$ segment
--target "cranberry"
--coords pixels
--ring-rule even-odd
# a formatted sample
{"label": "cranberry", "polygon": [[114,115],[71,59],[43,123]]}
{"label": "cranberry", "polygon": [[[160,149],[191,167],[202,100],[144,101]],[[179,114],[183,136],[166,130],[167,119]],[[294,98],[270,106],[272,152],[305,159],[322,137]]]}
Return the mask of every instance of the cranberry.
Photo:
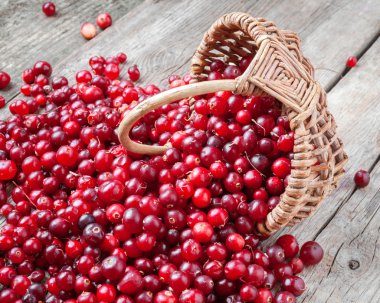
{"label": "cranberry", "polygon": [[324,255],[324,252],[322,248],[318,243],[313,241],[310,241],[303,244],[300,251],[300,258],[305,265],[314,265],[319,263],[322,259]]}
{"label": "cranberry", "polygon": [[212,224],[210,224],[206,222],[199,222],[195,224],[192,229],[192,234],[195,240],[196,240],[202,243],[206,243],[210,241],[211,241],[213,234],[214,236],[214,231],[211,225]]}
{"label": "cranberry", "polygon": [[296,298],[291,292],[287,291],[282,291],[278,293],[277,293],[274,300],[274,303],[294,303],[296,302]]}
{"label": "cranberry", "polygon": [[202,249],[200,244],[199,242],[192,239],[189,239],[184,242],[181,247],[181,254],[184,259],[188,261],[195,261],[199,259],[202,253]]}
{"label": "cranberry", "polygon": [[368,172],[364,170],[360,170],[356,172],[354,177],[354,181],[357,187],[362,188],[366,187],[369,184],[370,180],[370,176]]}
{"label": "cranberry", "polygon": [[17,168],[15,162],[14,162],[10,160],[0,160],[0,180],[10,180],[14,178],[17,172]]}
{"label": "cranberry", "polygon": [[268,303],[273,302],[273,296],[270,290],[269,290],[265,288],[259,288],[258,291],[257,296],[254,302],[257,303]]}
{"label": "cranberry", "polygon": [[292,258],[296,256],[298,254],[299,250],[299,245],[295,237],[289,234],[287,234],[280,237],[276,240],[276,244],[280,246],[284,251],[285,258]]}
{"label": "cranberry", "polygon": [[0,89],[3,89],[7,87],[11,80],[11,77],[6,72],[2,71],[0,71]]}
{"label": "cranberry", "polygon": [[84,239],[88,244],[96,247],[96,246],[100,245],[105,235],[102,226],[96,223],[91,223],[86,226],[83,231],[83,235]]}
{"label": "cranberry", "polygon": [[158,292],[154,297],[154,303],[178,303],[178,299],[177,298],[172,292],[167,290],[165,290]]}
{"label": "cranberry", "polygon": [[140,78],[140,72],[137,66],[135,65],[129,68],[128,69],[128,74],[130,79],[135,82],[136,81]]}
{"label": "cranberry", "polygon": [[105,65],[104,75],[105,73],[106,77],[112,80],[116,79],[118,78],[120,73],[119,66],[116,64],[112,63]]}
{"label": "cranberry", "polygon": [[288,276],[290,277],[286,277],[282,282],[281,287],[284,291],[288,291],[297,296],[301,295],[305,290],[306,288],[304,281],[300,278],[296,276]]}
{"label": "cranberry", "polygon": [[355,56],[351,56],[347,58],[346,65],[348,68],[352,68],[356,66],[357,64],[357,58]]}
{"label": "cranberry", "polygon": [[291,167],[290,162],[290,160],[286,158],[279,158],[275,160],[272,165],[272,172],[278,177],[283,179],[284,178],[288,175],[290,174]]}
{"label": "cranberry", "polygon": [[234,252],[238,252],[242,250],[245,244],[245,242],[244,238],[240,235],[235,233],[232,233],[227,237],[226,242],[226,246],[229,250]]}
{"label": "cranberry", "polygon": [[283,262],[285,260],[285,256],[284,249],[283,250],[281,246],[275,244],[267,248],[266,254],[267,254],[270,264],[273,266]]}
{"label": "cranberry", "polygon": [[240,289],[239,294],[242,299],[246,302],[254,302],[258,294],[257,288],[255,286],[248,284],[244,284]]}
{"label": "cranberry", "polygon": [[49,16],[53,16],[55,14],[56,8],[54,3],[50,1],[46,2],[42,5],[42,10],[45,15],[49,17]]}
{"label": "cranberry", "polygon": [[90,40],[96,36],[96,28],[93,24],[89,22],[86,22],[82,24],[80,31],[81,35],[87,40]]}
{"label": "cranberry", "polygon": [[128,295],[132,295],[136,294],[142,290],[143,284],[143,278],[140,273],[136,270],[135,269],[131,269],[131,270],[127,272],[119,282],[117,285],[117,289],[121,292]]}
{"label": "cranberry", "polygon": [[226,278],[230,280],[237,280],[243,278],[247,273],[247,268],[245,264],[242,261],[238,260],[233,260],[226,263],[226,264],[224,268],[224,273]]}
{"label": "cranberry", "polygon": [[248,212],[250,217],[252,221],[259,222],[265,219],[269,211],[268,208],[267,204],[262,200],[253,200],[249,205]]}
{"label": "cranberry", "polygon": [[181,303],[204,303],[206,302],[204,294],[199,290],[197,289],[188,289],[184,291],[183,291],[179,297],[178,302]]}
{"label": "cranberry", "polygon": [[290,265],[292,270],[294,274],[297,274],[302,272],[304,268],[304,265],[301,259],[297,258],[293,258],[289,261],[289,265]]}
{"label": "cranberry", "polygon": [[121,52],[116,55],[118,56],[116,56],[119,62],[119,63],[123,63],[126,62],[127,58],[127,55],[125,53]]}
{"label": "cranberry", "polygon": [[112,20],[111,16],[107,13],[102,13],[98,15],[96,21],[98,26],[103,30],[112,25]]}
{"label": "cranberry", "polygon": [[75,284],[75,277],[74,273],[67,270],[66,271],[62,271],[56,276],[57,285],[60,289],[65,291],[69,291],[73,289]]}
{"label": "cranberry", "polygon": [[223,73],[224,77],[224,78],[229,79],[234,79],[239,76],[241,75],[241,71],[238,66],[228,65],[225,69]]}
{"label": "cranberry", "polygon": [[123,275],[126,266],[124,262],[119,257],[115,256],[110,256],[106,258],[102,261],[101,267],[102,275],[108,279],[115,281],[119,280]]}

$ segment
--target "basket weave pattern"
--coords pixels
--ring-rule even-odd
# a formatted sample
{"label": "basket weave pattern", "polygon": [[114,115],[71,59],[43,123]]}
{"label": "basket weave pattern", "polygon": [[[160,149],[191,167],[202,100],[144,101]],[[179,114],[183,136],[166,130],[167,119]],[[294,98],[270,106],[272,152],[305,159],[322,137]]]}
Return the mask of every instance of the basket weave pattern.
{"label": "basket weave pattern", "polygon": [[310,216],[317,208],[324,198],[337,183],[344,172],[343,168],[347,158],[341,141],[336,134],[336,126],[333,116],[327,111],[326,94],[320,84],[314,80],[314,70],[309,60],[304,58],[300,50],[300,40],[296,33],[279,29],[271,22],[261,19],[256,19],[247,14],[241,13],[231,13],[219,18],[206,33],[192,60],[191,73],[194,82],[206,80],[212,60],[217,59],[237,64],[242,57],[253,54],[254,58],[244,74],[239,77],[235,93],[246,95],[271,95],[283,104],[283,112],[288,115],[291,127],[295,134],[294,156],[291,173],[288,184],[280,202],[268,216],[264,223],[258,226],[259,231],[266,234],[273,232],[286,225],[291,226]]}

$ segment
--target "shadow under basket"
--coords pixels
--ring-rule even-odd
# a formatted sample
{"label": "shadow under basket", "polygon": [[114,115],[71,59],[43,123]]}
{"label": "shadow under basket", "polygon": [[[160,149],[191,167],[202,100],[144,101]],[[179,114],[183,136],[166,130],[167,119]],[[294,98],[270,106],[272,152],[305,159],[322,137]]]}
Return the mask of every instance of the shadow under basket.
{"label": "shadow under basket", "polygon": [[[315,211],[326,196],[336,186],[338,181],[343,174],[347,156],[343,149],[342,141],[337,137],[335,120],[327,110],[326,93],[318,82],[314,78],[314,69],[309,60],[304,57],[300,50],[300,41],[297,33],[279,29],[271,22],[261,18],[257,19],[245,13],[230,13],[219,18],[205,34],[192,59],[190,75],[192,79],[190,84],[165,91],[138,104],[122,121],[119,128],[119,139],[126,149],[136,153],[151,155],[163,153],[170,146],[151,146],[137,143],[130,139],[129,133],[134,123],[150,111],[159,107],[188,97],[220,91],[230,91],[244,96],[259,95],[270,95],[282,103],[282,111],[289,117],[290,127],[294,134],[294,157],[291,163],[291,171],[285,191],[280,198],[280,203],[269,213],[264,221],[256,226],[261,234],[270,234],[285,226],[293,226],[309,216]],[[253,56],[253,60],[242,75],[232,80],[222,80],[206,81],[212,60],[219,59],[237,65],[240,60],[247,56]]]}

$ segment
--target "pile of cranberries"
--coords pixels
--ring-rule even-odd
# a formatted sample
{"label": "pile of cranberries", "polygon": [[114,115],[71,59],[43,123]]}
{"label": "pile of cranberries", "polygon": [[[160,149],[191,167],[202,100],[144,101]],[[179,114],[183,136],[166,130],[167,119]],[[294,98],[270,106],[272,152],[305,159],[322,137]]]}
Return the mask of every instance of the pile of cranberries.
{"label": "pile of cranberries", "polygon": [[[298,276],[305,266],[320,263],[324,251],[315,241],[307,242],[300,248],[293,235],[283,235],[271,246],[263,248],[263,238],[257,234],[255,228],[279,202],[290,174],[294,136],[287,117],[282,114],[280,105],[273,97],[245,97],[228,92],[220,92],[179,101],[150,112],[131,129],[131,138],[143,143],[164,145],[169,142],[173,146],[162,155],[149,157],[128,152],[121,147],[116,132],[119,123],[139,102],[161,91],[153,84],[143,87],[134,85],[141,75],[136,65],[128,69],[129,79],[119,80],[120,65],[128,59],[123,52],[113,57],[94,56],[89,59],[90,70],[78,71],[74,86],[63,76],[51,78],[52,68],[48,62],[39,61],[21,74],[25,84],[20,88],[24,98],[13,101],[9,106],[12,116],[5,121],[0,121],[0,212],[7,219],[0,232],[0,303],[32,303],[43,302],[90,303],[96,302],[137,303],[212,303],[216,302],[291,303],[306,290],[305,282]],[[227,65],[217,60],[212,63],[209,79],[235,78],[245,70],[252,58],[243,58],[239,66]],[[190,76],[175,76],[169,78],[170,88],[189,84]],[[12,202],[8,201],[7,189]]]}

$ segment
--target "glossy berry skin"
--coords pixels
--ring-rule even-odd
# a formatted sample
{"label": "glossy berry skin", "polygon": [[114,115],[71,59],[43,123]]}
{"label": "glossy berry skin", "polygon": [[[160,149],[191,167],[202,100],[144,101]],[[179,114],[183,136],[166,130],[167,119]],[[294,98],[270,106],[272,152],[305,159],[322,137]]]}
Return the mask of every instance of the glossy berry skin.
{"label": "glossy berry skin", "polygon": [[183,291],[179,297],[178,302],[181,303],[205,303],[206,301],[204,294],[199,290],[197,289],[188,289],[184,291]]}
{"label": "glossy berry skin", "polygon": [[213,227],[209,223],[205,222],[199,222],[195,224],[192,229],[192,234],[195,240],[196,240],[202,243],[206,243],[210,241],[211,240],[214,233]]}
{"label": "glossy berry skin", "polygon": [[248,284],[244,284],[240,289],[239,294],[242,299],[246,302],[254,302],[258,294],[257,288],[255,286]]}
{"label": "glossy berry skin", "polygon": [[292,270],[294,274],[298,274],[302,272],[304,268],[304,264],[300,258],[292,258],[289,262],[288,264],[290,265]]}
{"label": "glossy berry skin", "polygon": [[322,248],[317,242],[313,241],[310,241],[303,244],[300,251],[300,258],[305,265],[313,265],[317,264],[323,259],[324,253],[323,249]]}
{"label": "glossy berry skin", "polygon": [[90,245],[94,247],[99,246],[104,238],[105,235],[102,226],[96,223],[91,223],[93,224],[89,224],[84,228],[83,233],[83,237],[86,242]]}
{"label": "glossy berry skin", "polygon": [[154,296],[154,303],[178,303],[178,299],[177,296],[174,295],[173,292],[167,290],[163,290],[159,292]]}
{"label": "glossy berry skin", "polygon": [[103,260],[101,266],[101,271],[104,277],[112,281],[117,281],[123,276],[126,266],[125,262],[122,259],[117,256],[109,256]]}
{"label": "glossy berry skin", "polygon": [[352,56],[348,57],[348,58],[346,62],[346,66],[349,68],[352,68],[356,66],[357,64],[357,58],[355,56]]}
{"label": "glossy berry skin", "polygon": [[5,71],[0,71],[0,89],[3,89],[7,87],[11,80],[11,78],[8,73],[4,72]]}
{"label": "glossy berry skin", "polygon": [[202,248],[199,242],[192,239],[188,239],[182,244],[181,249],[181,254],[184,259],[191,262],[194,261],[198,260],[200,257],[202,252]]}
{"label": "glossy berry skin", "polygon": [[239,234],[235,233],[232,233],[227,237],[226,242],[226,246],[230,251],[234,252],[238,252],[242,250],[245,244],[245,241],[243,237]]}
{"label": "glossy berry skin", "polygon": [[360,170],[356,172],[354,177],[354,181],[357,187],[362,188],[366,187],[369,184],[370,180],[370,176],[368,172],[364,170]]}
{"label": "glossy berry skin", "polygon": [[56,10],[55,4],[51,1],[47,1],[49,2],[45,2],[42,6],[42,10],[45,15],[49,17],[54,15]]}
{"label": "glossy berry skin", "polygon": [[108,302],[114,302],[116,298],[116,290],[114,286],[110,284],[102,284],[101,286],[97,288],[96,295],[96,296],[99,301]]}
{"label": "glossy berry skin", "polygon": [[282,282],[281,286],[282,290],[291,292],[293,294],[296,296],[300,296],[306,289],[306,286],[303,280],[300,278],[296,276],[288,276],[290,277],[286,277]]}
{"label": "glossy berry skin", "polygon": [[257,296],[254,302],[255,303],[269,303],[273,302],[273,296],[270,290],[269,290],[265,288],[260,288],[259,287]]}
{"label": "glossy berry skin", "polygon": [[269,211],[267,204],[264,201],[260,200],[254,200],[249,204],[248,211],[250,217],[252,221],[257,222],[259,222],[265,219]]}
{"label": "glossy berry skin", "polygon": [[4,181],[5,180],[10,180],[14,178],[17,172],[17,167],[15,162],[10,160],[0,160],[0,180]]}
{"label": "glossy berry skin", "polygon": [[286,158],[277,158],[273,163],[271,168],[273,173],[278,177],[283,179],[284,178],[288,175],[290,174],[291,169],[290,160]]}
{"label": "glossy berry skin", "polygon": [[6,103],[5,98],[4,97],[0,95],[0,109],[4,107]]}
{"label": "glossy berry skin", "polygon": [[282,291],[277,293],[274,299],[274,302],[272,303],[296,303],[296,298],[291,292],[287,291]]}
{"label": "glossy berry skin", "polygon": [[103,30],[112,25],[112,20],[111,16],[107,13],[102,13],[98,15],[96,21],[98,26]]}
{"label": "glossy berry skin", "polygon": [[176,294],[178,294],[185,290],[190,286],[191,280],[189,275],[180,271],[175,271],[171,273],[169,280],[169,285]]}
{"label": "glossy berry skin", "polygon": [[230,280],[237,280],[243,278],[247,273],[247,268],[245,264],[242,261],[238,260],[233,260],[231,261],[230,261],[225,265],[224,270],[225,277]]}
{"label": "glossy berry skin", "polygon": [[286,259],[295,257],[298,254],[299,250],[299,245],[295,237],[289,234],[287,234],[280,237],[276,240],[276,244],[280,246],[283,249],[284,253]]}
{"label": "glossy berry skin", "polygon": [[60,289],[64,291],[69,291],[73,289],[75,284],[75,276],[73,272],[69,271],[65,270],[67,271],[62,271],[58,274],[56,278],[57,280],[57,284]]}
{"label": "glossy berry skin", "polygon": [[131,295],[133,295],[137,293],[142,290],[143,284],[143,278],[141,274],[136,270],[135,269],[131,269],[131,270],[127,272],[117,285],[117,289],[124,294]]}
{"label": "glossy berry skin", "polygon": [[133,66],[129,68],[128,69],[128,74],[130,79],[135,82],[136,81],[140,78],[140,72],[137,66],[135,66],[137,65]]}

